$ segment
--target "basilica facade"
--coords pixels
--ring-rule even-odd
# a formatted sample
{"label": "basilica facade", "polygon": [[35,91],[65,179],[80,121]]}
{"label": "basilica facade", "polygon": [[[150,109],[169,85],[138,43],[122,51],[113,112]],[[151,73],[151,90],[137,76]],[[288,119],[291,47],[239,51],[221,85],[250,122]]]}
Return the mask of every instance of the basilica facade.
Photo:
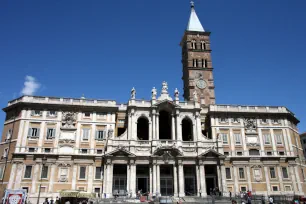
{"label": "basilica facade", "polygon": [[213,70],[210,45],[210,32],[205,31],[192,5],[188,25],[181,41],[183,71],[184,91],[182,99],[177,89],[169,89],[167,82],[162,82],[159,89],[152,87],[150,99],[137,99],[136,89],[132,88],[128,102],[124,105],[112,100],[106,100],[79,98],[64,98],[33,96],[24,96],[10,101],[4,109],[6,115],[0,147],[1,159],[0,163],[1,189],[2,197],[4,189],[25,189],[28,193],[28,199],[35,203],[38,197],[49,198],[63,197],[71,192],[77,191],[111,199],[114,195],[136,197],[137,191],[147,192],[155,196],[170,196],[179,197],[192,196],[205,197],[210,194],[211,189],[218,188],[224,196],[249,190],[260,195],[298,194],[303,196],[306,192],[305,173],[305,163],[297,125],[299,121],[292,112],[285,107],[277,106],[217,105],[215,100]]}

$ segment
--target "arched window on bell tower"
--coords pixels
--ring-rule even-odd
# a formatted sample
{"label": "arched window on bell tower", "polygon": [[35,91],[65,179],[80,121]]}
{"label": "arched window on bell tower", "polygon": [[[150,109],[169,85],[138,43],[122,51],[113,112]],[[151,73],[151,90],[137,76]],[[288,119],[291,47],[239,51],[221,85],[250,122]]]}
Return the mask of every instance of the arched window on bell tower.
{"label": "arched window on bell tower", "polygon": [[192,49],[196,49],[196,42],[197,41],[193,40],[191,42],[191,47]]}
{"label": "arched window on bell tower", "polygon": [[207,68],[207,60],[206,59],[202,59],[202,66],[203,68]]}
{"label": "arched window on bell tower", "polygon": [[202,50],[206,50],[206,45],[204,41],[201,41],[201,48]]}
{"label": "arched window on bell tower", "polygon": [[193,59],[193,67],[198,67],[198,60],[197,59]]}

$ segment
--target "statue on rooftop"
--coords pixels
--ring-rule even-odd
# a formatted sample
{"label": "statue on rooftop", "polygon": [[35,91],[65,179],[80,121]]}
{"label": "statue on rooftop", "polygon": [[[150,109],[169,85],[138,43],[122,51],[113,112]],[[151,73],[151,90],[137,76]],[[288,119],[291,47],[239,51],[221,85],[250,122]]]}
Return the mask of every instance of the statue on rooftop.
{"label": "statue on rooftop", "polygon": [[136,91],[134,87],[133,87],[131,91],[131,99],[135,99],[136,95]]}
{"label": "statue on rooftop", "polygon": [[157,91],[155,87],[153,87],[152,92],[152,99],[156,99],[157,93]]}

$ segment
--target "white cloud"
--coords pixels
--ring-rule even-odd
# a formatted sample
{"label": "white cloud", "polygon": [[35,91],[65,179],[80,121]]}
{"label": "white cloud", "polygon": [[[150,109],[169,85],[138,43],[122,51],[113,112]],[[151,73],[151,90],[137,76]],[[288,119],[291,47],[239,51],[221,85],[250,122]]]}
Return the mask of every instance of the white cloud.
{"label": "white cloud", "polygon": [[20,95],[31,95],[35,94],[36,91],[40,88],[41,84],[37,82],[37,81],[34,77],[30,76],[26,76],[25,79],[24,86],[20,93],[22,94]]}

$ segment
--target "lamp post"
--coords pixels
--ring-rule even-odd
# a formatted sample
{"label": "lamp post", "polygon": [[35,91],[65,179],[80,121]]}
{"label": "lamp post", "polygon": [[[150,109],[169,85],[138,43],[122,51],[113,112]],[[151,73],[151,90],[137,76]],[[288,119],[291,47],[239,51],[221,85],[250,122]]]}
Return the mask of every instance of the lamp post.
{"label": "lamp post", "polygon": [[40,182],[38,194],[37,204],[39,204],[40,197],[41,187],[42,177],[42,173],[46,163],[47,159],[45,155],[44,156],[42,159],[42,167],[40,175]]}

